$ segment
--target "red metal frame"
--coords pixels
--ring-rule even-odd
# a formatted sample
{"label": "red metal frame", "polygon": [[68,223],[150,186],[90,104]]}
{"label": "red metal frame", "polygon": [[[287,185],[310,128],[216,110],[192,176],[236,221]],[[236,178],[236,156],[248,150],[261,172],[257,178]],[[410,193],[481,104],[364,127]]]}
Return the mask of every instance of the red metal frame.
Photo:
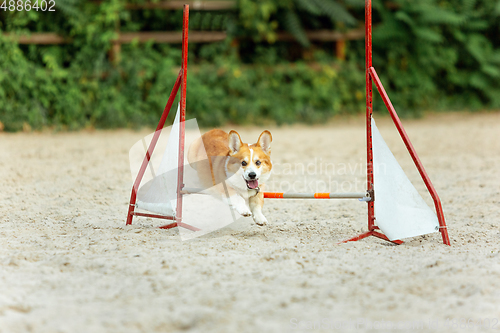
{"label": "red metal frame", "polygon": [[[188,43],[189,11],[189,5],[184,5],[183,16],[182,45],[182,62],[181,69],[175,83],[150,144],[147,151],[140,169],[138,173],[132,189],[127,218],[126,225],[130,225],[134,216],[150,217],[154,218],[174,220],[173,223],[159,227],[165,229],[176,227],[183,227],[195,231],[200,230],[182,222],[182,189],[184,186],[183,180],[184,166],[185,126],[186,102],[187,73]],[[165,123],[172,105],[179,90],[179,87],[181,91],[180,96],[179,148],[177,201],[176,216],[168,216],[135,212],[135,205],[139,186]]]}
{"label": "red metal frame", "polygon": [[[440,199],[427,174],[404,128],[372,64],[372,7],[371,0],[365,0],[365,51],[366,73],[366,118],[367,140],[367,189],[373,189],[373,162],[372,139],[372,131],[371,122],[373,109],[372,106],[372,82],[373,80],[389,112],[394,123],[412,158],[428,190],[433,198],[442,236],[443,243],[450,246],[450,242],[445,221]],[[383,239],[388,240],[386,236],[374,230],[379,228],[375,225],[374,202],[372,201],[368,203],[368,232],[359,235],[342,242],[355,241],[371,236],[375,236]],[[404,242],[396,239],[393,243],[400,244]]]}
{"label": "red metal frame", "polygon": [[179,89],[182,75],[180,71],[178,76],[163,112],[144,159],[133,186],[131,195],[127,217],[126,225],[130,225],[134,216],[137,193],[138,189],[155,147],[161,133],[163,127],[167,118],[171,107],[175,99],[177,93]]}
{"label": "red metal frame", "polygon": [[450,242],[445,221],[442,207],[440,199],[416,152],[399,118],[382,84],[374,68],[370,67],[369,69],[370,75],[374,81],[377,88],[403,141],[413,160],[434,202],[442,236],[443,243],[450,246]]}

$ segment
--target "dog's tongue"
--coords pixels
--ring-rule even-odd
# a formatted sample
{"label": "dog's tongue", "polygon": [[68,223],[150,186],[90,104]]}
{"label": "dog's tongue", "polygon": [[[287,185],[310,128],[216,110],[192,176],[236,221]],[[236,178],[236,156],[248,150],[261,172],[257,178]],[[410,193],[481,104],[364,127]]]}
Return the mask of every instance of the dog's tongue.
{"label": "dog's tongue", "polygon": [[247,184],[250,189],[254,189],[258,187],[258,181],[256,180],[249,180],[251,181],[247,181]]}

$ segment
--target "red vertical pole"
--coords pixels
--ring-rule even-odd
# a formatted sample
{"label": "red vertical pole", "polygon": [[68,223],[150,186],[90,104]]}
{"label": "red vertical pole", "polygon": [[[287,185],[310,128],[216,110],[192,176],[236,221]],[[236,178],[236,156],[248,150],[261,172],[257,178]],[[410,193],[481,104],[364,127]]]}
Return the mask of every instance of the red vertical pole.
{"label": "red vertical pole", "polygon": [[[366,132],[367,138],[367,190],[373,190],[374,177],[373,174],[373,161],[372,138],[371,117],[372,119],[372,101],[373,103],[372,94],[372,81],[369,70],[372,66],[372,7],[371,0],[365,0],[365,58],[366,66],[365,70],[366,82]],[[370,201],[368,204],[368,230],[371,231],[375,229],[374,220],[375,220],[374,207],[374,202]]]}
{"label": "red vertical pole", "polygon": [[182,69],[181,90],[180,101],[179,144],[178,167],[177,194],[177,198],[176,219],[177,223],[181,223],[182,219],[182,195],[181,191],[184,186],[183,180],[184,168],[184,159],[185,137],[185,125],[186,103],[187,72],[188,48],[188,36],[189,14],[189,5],[185,4],[183,12],[183,20],[182,43]]}
{"label": "red vertical pole", "polygon": [[174,101],[180,86],[181,80],[181,71],[177,78],[173,88],[163,112],[147,152],[140,169],[133,186],[129,206],[127,218],[126,225],[130,225],[132,223],[133,215],[135,208],[137,193],[140,184],[146,169],[151,156],[153,152],[164,125],[169,113],[171,107]]}

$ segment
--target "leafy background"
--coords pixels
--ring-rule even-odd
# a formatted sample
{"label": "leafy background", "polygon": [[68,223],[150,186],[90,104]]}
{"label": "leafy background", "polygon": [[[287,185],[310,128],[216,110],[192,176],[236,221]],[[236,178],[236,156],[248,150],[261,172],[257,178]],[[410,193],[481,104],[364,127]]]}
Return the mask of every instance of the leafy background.
{"label": "leafy background", "polygon": [[[0,128],[9,131],[36,129],[46,127],[71,130],[88,127],[106,128],[152,126],[156,124],[174,83],[180,64],[180,44],[133,43],[122,45],[120,60],[114,63],[108,57],[117,24],[123,32],[180,30],[182,23],[182,10],[126,10],[124,0],[109,0],[101,2],[78,0],[56,0],[56,12],[0,12],[0,33],[54,32],[72,39],[72,43],[61,45],[19,45],[11,38],[0,35]],[[309,41],[305,30],[328,29],[343,31],[363,26],[364,20],[364,2],[357,0],[239,0],[234,10],[208,12],[191,10],[190,29],[200,31],[227,31],[229,37],[225,41],[207,44],[189,44],[188,116],[197,118],[202,126],[216,126],[226,123],[260,123],[322,122],[337,114],[356,114],[364,111],[364,40],[347,42],[346,60],[339,60],[334,57],[335,43]],[[399,113],[404,116],[419,116],[422,111],[469,110],[500,108],[500,0],[418,0],[394,0],[373,2],[374,28],[373,32],[374,64]],[[281,42],[276,38],[279,31],[287,31],[295,37],[295,42]],[[376,110],[384,111],[380,100],[375,100]]]}

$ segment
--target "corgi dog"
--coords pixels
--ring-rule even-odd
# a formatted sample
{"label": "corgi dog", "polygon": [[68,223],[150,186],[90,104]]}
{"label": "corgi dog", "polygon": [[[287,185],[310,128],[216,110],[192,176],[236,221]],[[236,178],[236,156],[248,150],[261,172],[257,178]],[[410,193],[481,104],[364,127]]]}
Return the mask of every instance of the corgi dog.
{"label": "corgi dog", "polygon": [[214,129],[204,134],[190,145],[188,152],[188,162],[196,171],[202,186],[206,189],[211,188],[224,198],[230,206],[243,216],[252,216],[256,224],[261,226],[266,224],[267,220],[262,213],[262,209],[264,202],[263,188],[271,173],[272,163],[270,158],[272,137],[271,133],[266,130],[261,133],[256,144],[243,143],[239,134],[233,130],[227,133],[219,129]]}

